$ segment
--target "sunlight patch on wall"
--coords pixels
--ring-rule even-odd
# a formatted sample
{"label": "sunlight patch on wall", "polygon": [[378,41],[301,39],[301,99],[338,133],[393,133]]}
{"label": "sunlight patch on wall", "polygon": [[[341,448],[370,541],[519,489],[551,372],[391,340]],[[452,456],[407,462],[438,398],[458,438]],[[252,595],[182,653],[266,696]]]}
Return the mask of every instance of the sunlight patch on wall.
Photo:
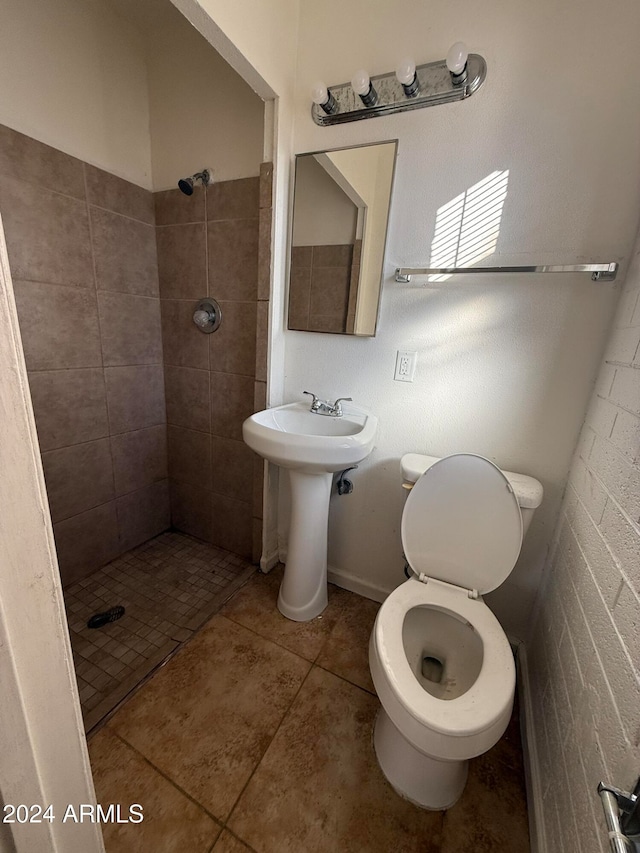
{"label": "sunlight patch on wall", "polygon": [[[431,250],[430,267],[434,268],[471,266],[495,252],[497,244],[503,207],[507,192],[509,169],[492,173],[438,209]],[[450,275],[430,275],[429,281],[445,281]]]}

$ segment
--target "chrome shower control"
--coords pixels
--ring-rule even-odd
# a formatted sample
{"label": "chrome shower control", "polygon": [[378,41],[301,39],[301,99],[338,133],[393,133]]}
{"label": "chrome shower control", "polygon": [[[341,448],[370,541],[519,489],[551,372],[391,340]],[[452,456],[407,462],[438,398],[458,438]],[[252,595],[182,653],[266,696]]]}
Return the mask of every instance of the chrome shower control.
{"label": "chrome shower control", "polygon": [[204,333],[209,334],[217,330],[220,325],[222,317],[220,307],[216,300],[210,298],[206,298],[197,303],[193,316],[193,321],[200,331]]}

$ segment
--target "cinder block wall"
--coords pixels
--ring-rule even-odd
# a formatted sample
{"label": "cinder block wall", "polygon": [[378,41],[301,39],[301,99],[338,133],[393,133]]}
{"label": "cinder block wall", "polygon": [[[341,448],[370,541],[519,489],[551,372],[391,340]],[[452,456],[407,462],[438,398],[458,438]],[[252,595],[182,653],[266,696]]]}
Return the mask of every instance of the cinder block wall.
{"label": "cinder block wall", "polygon": [[640,259],[640,238],[627,277],[597,382],[574,457],[539,602],[539,612],[530,649],[533,724],[542,780],[542,803],[538,803],[544,822],[546,851],[598,853],[609,849],[596,786],[601,779],[629,790],[640,771]]}

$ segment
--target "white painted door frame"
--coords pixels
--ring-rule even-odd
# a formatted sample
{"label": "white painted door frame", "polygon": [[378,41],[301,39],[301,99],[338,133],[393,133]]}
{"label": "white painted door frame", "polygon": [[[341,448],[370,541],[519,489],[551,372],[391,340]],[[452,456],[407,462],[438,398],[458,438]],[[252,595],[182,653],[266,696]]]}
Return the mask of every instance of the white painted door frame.
{"label": "white painted door frame", "polygon": [[[99,824],[62,822],[67,804],[96,803],[77,689],[51,521],[22,347],[2,222],[0,218],[0,794],[3,804],[53,806],[53,822],[8,824],[16,853],[105,853]],[[10,845],[4,833],[0,833],[0,845]]]}

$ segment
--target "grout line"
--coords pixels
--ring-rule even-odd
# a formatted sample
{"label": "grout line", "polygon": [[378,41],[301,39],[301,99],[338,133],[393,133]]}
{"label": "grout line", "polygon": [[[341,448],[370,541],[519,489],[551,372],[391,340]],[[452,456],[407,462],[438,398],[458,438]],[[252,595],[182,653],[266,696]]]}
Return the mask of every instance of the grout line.
{"label": "grout line", "polygon": [[[198,300],[198,296],[187,297],[159,296],[160,300],[166,302],[177,302],[193,304],[193,302]],[[229,303],[236,305],[246,305],[253,306],[256,304],[256,300],[246,299],[216,299],[222,305]],[[82,290],[82,287],[75,287],[76,290]],[[29,281],[24,279],[19,279],[22,281]],[[112,292],[121,292],[119,291],[109,291]],[[68,285],[59,285],[63,287]],[[263,302],[268,300],[259,300]]]}
{"label": "grout line", "polygon": [[295,702],[314,667],[312,663],[310,668],[303,678],[299,687],[281,718],[268,743],[259,759],[256,763],[250,775],[235,801],[227,817],[224,822],[225,829],[228,823],[231,819],[239,802],[250,783],[277,735],[285,720],[288,716]]}
{"label": "grout line", "polygon": [[114,728],[109,725],[109,731],[115,736],[124,744],[139,756],[142,760],[159,774],[185,797],[211,818],[216,824],[221,827],[221,832],[224,827],[220,820],[171,778],[164,771],[158,767]]}
{"label": "grout line", "polygon": [[[314,666],[317,659],[324,649],[330,637],[337,625],[340,618],[339,616],[334,625],[327,635],[324,642],[313,659],[309,659],[299,652],[295,652],[286,646],[271,637],[261,633],[257,630],[248,626],[234,618],[232,614],[223,613],[223,616],[238,625],[242,627],[264,640],[268,641]],[[349,680],[329,670],[325,670],[347,681]]]}
{"label": "grout line", "polygon": [[160,298],[159,294],[146,294],[128,291],[129,290],[119,290],[111,288],[98,288],[97,286],[96,291],[99,295],[103,295],[115,294],[132,298],[143,299],[147,299],[159,302]]}
{"label": "grout line", "polygon": [[316,660],[311,660],[298,652],[294,652],[289,648],[276,640],[266,636],[258,631],[235,619],[232,614],[226,613],[221,613],[222,616],[238,625],[263,640],[265,640],[308,663],[312,668]]}
{"label": "grout line", "polygon": [[184,226],[195,225],[199,225],[206,224],[206,219],[198,219],[194,220],[189,220],[177,222],[167,223],[155,224],[155,229],[163,229]]}
{"label": "grout line", "polygon": [[[21,174],[16,175],[8,171],[2,171],[0,174],[0,179],[14,181],[17,183],[24,183],[39,190],[41,194],[46,193],[81,203],[86,200],[86,181],[82,181],[85,185],[85,194],[84,198],[60,191],[44,185],[41,180],[31,180]],[[53,149],[57,153],[61,153],[65,156],[77,160],[84,176],[84,170],[85,162],[58,149],[53,148],[45,143],[39,143]],[[19,133],[19,131],[14,132]],[[28,138],[33,139],[33,137]],[[34,141],[39,142],[39,140]]]}
{"label": "grout line", "polygon": [[94,438],[83,441],[76,442],[72,444],[49,448],[41,452],[41,455],[59,450],[66,449],[73,447],[92,443],[98,441],[140,432],[151,429],[156,429],[167,425],[163,422],[156,424],[152,424],[148,426],[135,428],[130,430],[126,430],[122,432],[116,432],[109,434],[98,436]]}
{"label": "grout line", "polygon": [[[256,853],[255,849],[251,846],[243,839],[232,830],[225,824],[223,828],[222,832],[226,832],[243,845],[252,853]],[[217,843],[218,838],[215,842]]]}
{"label": "grout line", "polygon": [[632,415],[637,418],[639,417],[638,412],[628,408],[622,404],[615,401],[608,396],[600,394],[595,395],[601,400],[609,404],[614,407],[626,412]]}
{"label": "grout line", "polygon": [[353,681],[345,676],[330,669],[326,666],[314,662],[313,666],[330,674],[358,689],[368,695],[378,699],[378,694]]}
{"label": "grout line", "polygon": [[[259,381],[266,381],[264,380],[256,380],[254,373],[239,373],[228,371],[215,370],[210,368],[194,367],[193,366],[165,363],[164,366],[174,369],[180,369],[198,371],[201,373],[213,373],[217,375],[228,376],[234,376]],[[107,365],[107,367],[116,367],[125,366],[134,367],[140,365]],[[39,371],[43,373],[47,371]]]}
{"label": "grout line", "polygon": [[[101,507],[114,503],[123,498],[150,488],[152,486],[169,481],[169,477],[166,476],[130,491],[122,494],[116,494],[114,489],[114,496],[108,500],[94,505],[71,515],[56,519],[54,524],[59,524],[85,514]],[[105,564],[105,566],[132,550],[134,548],[129,548]],[[161,533],[156,534],[161,536]]]}
{"label": "grout line", "polygon": [[42,279],[35,279],[27,277],[20,278],[16,277],[13,280],[14,284],[18,283],[34,285],[39,285],[47,287],[61,287],[81,294],[83,293],[95,291],[95,282],[93,288],[91,283],[87,285],[83,284],[72,284],[64,282],[59,282]]}
{"label": "grout line", "polygon": [[611,366],[618,367],[626,368],[634,370],[640,369],[640,365],[628,362],[619,361],[615,360],[605,360],[605,363]]}
{"label": "grout line", "polygon": [[96,304],[96,320],[101,354],[103,387],[107,422],[109,454],[111,465],[111,481],[114,497],[114,508],[116,523],[116,532],[118,548],[121,548],[121,537],[120,522],[118,517],[117,504],[115,500],[116,487],[115,480],[115,469],[111,439],[111,418],[109,408],[109,398],[104,367],[105,359],[100,311],[100,304],[98,298],[98,281],[96,260],[94,248],[94,234],[92,220],[90,211],[86,164],[83,161],[82,168],[85,197],[85,203],[89,236],[89,245],[91,256]]}
{"label": "grout line", "polygon": [[[152,228],[156,228],[155,223],[149,223],[149,222],[120,212],[88,201],[89,195],[86,188],[86,176],[85,178],[85,193],[86,195],[88,208],[94,208],[136,223],[142,225]],[[140,189],[145,190],[141,186]]]}
{"label": "grout line", "polygon": [[75,367],[53,368],[45,370],[30,370],[29,374],[55,373],[59,373],[67,371],[90,370],[104,370],[124,368],[145,367],[163,367],[162,362],[142,362],[127,364],[105,364],[83,367]]}

